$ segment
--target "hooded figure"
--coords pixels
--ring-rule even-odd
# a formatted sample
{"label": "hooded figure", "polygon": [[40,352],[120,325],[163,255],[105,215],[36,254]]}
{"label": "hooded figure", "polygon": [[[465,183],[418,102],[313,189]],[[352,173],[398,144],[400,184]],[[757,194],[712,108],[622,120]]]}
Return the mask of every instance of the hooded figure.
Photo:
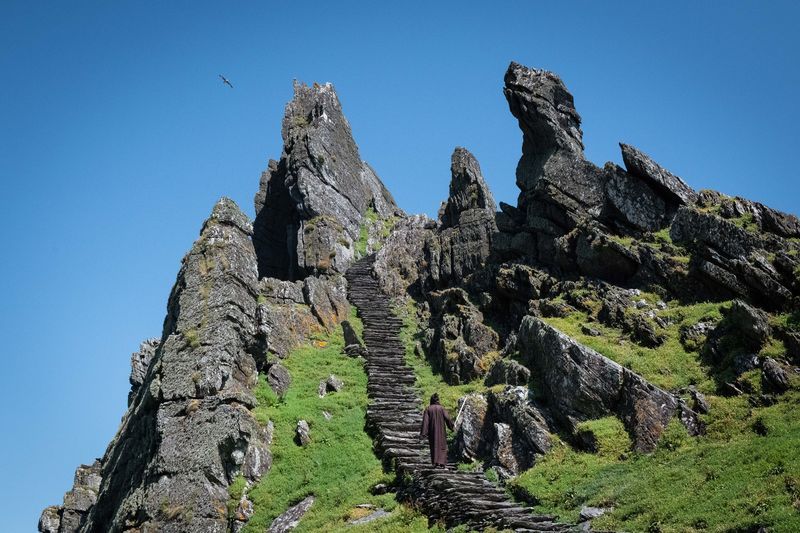
{"label": "hooded figure", "polygon": [[430,404],[424,411],[420,436],[424,438],[427,437],[430,445],[431,461],[433,465],[440,467],[444,467],[447,462],[448,450],[446,436],[446,428],[453,429],[454,425],[448,413],[439,403],[439,398],[438,394],[433,394],[430,400]]}

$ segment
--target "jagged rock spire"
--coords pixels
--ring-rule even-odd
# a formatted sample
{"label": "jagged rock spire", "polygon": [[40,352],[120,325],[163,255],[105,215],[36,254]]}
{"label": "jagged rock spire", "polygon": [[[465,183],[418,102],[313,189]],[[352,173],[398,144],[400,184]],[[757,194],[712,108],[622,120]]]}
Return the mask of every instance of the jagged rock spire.
{"label": "jagged rock spire", "polygon": [[444,207],[441,219],[443,228],[459,224],[462,213],[469,210],[479,209],[490,213],[493,220],[496,207],[492,194],[483,178],[479,164],[475,157],[464,147],[456,147],[451,158],[451,179],[449,189],[449,197]]}
{"label": "jagged rock spire", "polygon": [[509,103],[511,112],[519,121],[528,146],[523,148],[525,155],[535,160],[550,156],[557,152],[562,154],[582,158],[583,152],[581,118],[575,109],[573,98],[558,75],[545,70],[530,68],[512,61],[505,75],[505,86],[504,93]]}
{"label": "jagged rock spire", "polygon": [[379,218],[385,219],[401,213],[390,194],[370,166],[361,160],[359,152],[333,86],[329,84],[309,86],[295,82],[293,99],[287,104],[282,126],[284,146],[280,161],[270,161],[269,168],[262,176],[260,189],[255,198],[256,215],[254,241],[259,261],[259,275],[284,279],[301,279],[310,273],[343,272],[355,256],[353,244],[358,238],[367,210],[372,208]]}

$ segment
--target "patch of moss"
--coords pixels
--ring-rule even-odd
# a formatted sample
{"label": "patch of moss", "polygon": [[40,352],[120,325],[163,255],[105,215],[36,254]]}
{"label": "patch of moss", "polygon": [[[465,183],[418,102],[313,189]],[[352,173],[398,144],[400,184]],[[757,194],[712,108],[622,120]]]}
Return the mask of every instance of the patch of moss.
{"label": "patch of moss", "polygon": [[246,479],[242,475],[238,475],[228,487],[229,500],[227,504],[228,518],[231,519],[234,515],[241,499],[244,494],[247,487]]}

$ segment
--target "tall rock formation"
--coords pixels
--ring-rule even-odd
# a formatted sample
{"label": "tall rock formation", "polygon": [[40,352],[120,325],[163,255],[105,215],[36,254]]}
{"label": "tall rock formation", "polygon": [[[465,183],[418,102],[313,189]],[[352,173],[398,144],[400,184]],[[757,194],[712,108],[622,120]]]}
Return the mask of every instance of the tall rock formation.
{"label": "tall rock formation", "polygon": [[[798,218],[752,202],[708,191],[698,194],[682,179],[662,167],[641,151],[620,142],[625,169],[609,162],[601,169],[584,159],[580,116],[575,110],[573,97],[556,74],[512,63],[506,73],[504,93],[523,134],[522,156],[517,167],[517,183],[521,190],[517,207],[501,204],[504,213],[498,214],[499,232],[492,245],[499,258],[536,263],[561,275],[583,275],[622,285],[665,288],[673,297],[710,299],[744,297],[775,309],[786,307],[800,292],[796,283]],[[652,234],[668,227],[673,243],[658,241]]]}
{"label": "tall rock formation", "polygon": [[372,210],[376,219],[386,221],[402,213],[371,167],[362,161],[333,86],[329,84],[308,86],[295,82],[293,100],[287,105],[282,127],[284,147],[279,161],[270,160],[267,170],[262,174],[260,187],[255,199],[256,217],[254,225],[254,242],[259,263],[259,276],[290,280],[303,279],[310,274],[342,273],[356,256],[355,244],[361,236],[362,228],[369,233],[378,231],[374,224],[365,227],[367,210]]}
{"label": "tall rock formation", "polygon": [[451,156],[451,179],[448,199],[442,207],[440,217],[439,248],[430,250],[431,263],[439,265],[438,272],[432,272],[435,283],[454,282],[482,268],[490,254],[493,234],[498,230],[495,221],[495,201],[484,180],[478,162],[466,148],[457,147]]}

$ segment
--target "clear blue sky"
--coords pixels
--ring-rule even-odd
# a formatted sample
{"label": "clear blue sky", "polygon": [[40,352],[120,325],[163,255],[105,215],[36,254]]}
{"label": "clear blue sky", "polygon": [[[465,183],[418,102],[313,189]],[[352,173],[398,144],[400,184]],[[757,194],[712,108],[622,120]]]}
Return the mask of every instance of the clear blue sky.
{"label": "clear blue sky", "polygon": [[[160,335],[166,300],[181,260],[218,196],[230,195],[252,216],[252,198],[268,158],[280,156],[280,120],[294,80],[334,82],[364,159],[370,161],[405,211],[434,214],[447,193],[450,155],[454,146],[465,145],[476,154],[497,200],[516,204],[515,169],[522,137],[501,93],[503,74],[510,60],[557,71],[569,86],[582,117],[587,156],[596,163],[621,160],[616,142],[623,140],[639,147],[694,186],[742,195],[796,214],[800,188],[797,169],[800,69],[800,10],[796,2],[668,2],[669,8],[646,2],[490,2],[363,2],[168,2],[38,2],[4,0],[0,5],[0,172],[3,191],[0,332],[4,381],[0,389],[0,472],[0,531],[33,531],[42,507],[60,502],[77,465],[102,455],[126,407],[130,354],[143,338]],[[223,73],[236,85],[233,91],[222,85],[216,75]]]}

